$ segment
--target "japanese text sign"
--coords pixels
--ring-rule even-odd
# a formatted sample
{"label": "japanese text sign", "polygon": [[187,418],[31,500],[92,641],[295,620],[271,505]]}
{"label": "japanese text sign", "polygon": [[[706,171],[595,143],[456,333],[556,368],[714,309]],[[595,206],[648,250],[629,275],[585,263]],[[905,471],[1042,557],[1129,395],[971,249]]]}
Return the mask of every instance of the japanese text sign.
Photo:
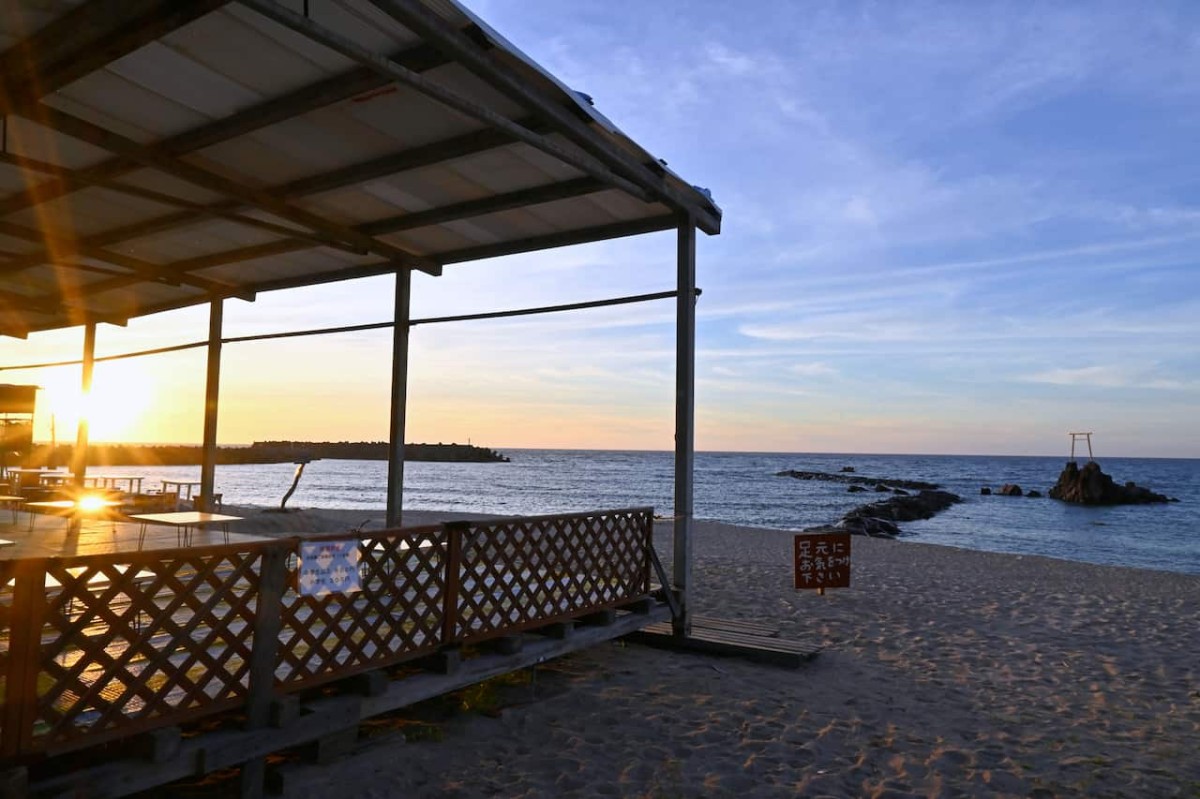
{"label": "japanese text sign", "polygon": [[796,535],[794,539],[795,589],[818,589],[834,587],[848,587],[850,583],[851,561],[851,534],[814,534],[810,535]]}
{"label": "japanese text sign", "polygon": [[320,597],[335,593],[346,594],[361,591],[361,580],[358,566],[360,558],[359,539],[301,542],[298,568],[298,590],[301,595]]}

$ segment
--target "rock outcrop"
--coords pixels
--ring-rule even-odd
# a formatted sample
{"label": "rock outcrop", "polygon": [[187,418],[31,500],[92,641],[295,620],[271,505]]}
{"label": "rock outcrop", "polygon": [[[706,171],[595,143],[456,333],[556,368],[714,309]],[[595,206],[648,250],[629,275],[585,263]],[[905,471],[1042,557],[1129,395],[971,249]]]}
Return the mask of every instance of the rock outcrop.
{"label": "rock outcrop", "polygon": [[[888,479],[862,476],[851,474],[786,470],[778,472],[776,476],[784,476],[802,480],[814,480],[836,482],[873,487],[877,490],[889,490],[896,487],[914,490],[930,490],[939,488],[939,484],[922,481],[901,479]],[[885,488],[877,488],[881,485]]]}
{"label": "rock outcrop", "polygon": [[876,537],[894,538],[902,533],[898,522],[911,521],[931,518],[937,513],[961,501],[961,497],[949,492],[936,490],[922,490],[918,495],[893,496],[888,499],[861,506],[847,513],[835,524],[810,528],[805,532],[839,532]]}
{"label": "rock outcrop", "polygon": [[1023,491],[1019,485],[1013,484],[1005,484],[1000,487],[996,493],[1003,496],[1016,496],[1018,497],[1023,495]]}
{"label": "rock outcrop", "polygon": [[1146,504],[1178,501],[1127,481],[1123,486],[1117,485],[1111,477],[1103,472],[1097,462],[1089,461],[1081,468],[1073,461],[1068,461],[1054,486],[1049,491],[1049,497],[1067,502],[1090,505]]}

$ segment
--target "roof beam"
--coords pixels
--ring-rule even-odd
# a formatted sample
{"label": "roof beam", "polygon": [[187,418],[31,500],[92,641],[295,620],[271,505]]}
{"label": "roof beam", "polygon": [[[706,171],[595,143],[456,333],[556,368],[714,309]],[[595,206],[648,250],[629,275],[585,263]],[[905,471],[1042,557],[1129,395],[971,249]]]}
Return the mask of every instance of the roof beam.
{"label": "roof beam", "polygon": [[[607,190],[608,186],[592,178],[581,178],[570,181],[546,185],[387,218],[359,225],[354,228],[367,235],[378,236],[473,217],[495,212]],[[184,272],[199,270],[296,251],[308,247],[304,242],[283,240],[174,262],[171,266]]]}
{"label": "roof beam", "polygon": [[613,172],[593,156],[573,148],[565,147],[540,134],[535,133],[480,103],[465,97],[383,56],[365,49],[353,41],[317,24],[271,0],[239,0],[244,4],[266,17],[329,48],[394,81],[405,85],[464,115],[509,133],[516,138],[589,175],[644,201],[651,202],[658,199],[645,190]]}
{"label": "roof beam", "polygon": [[86,142],[207,189],[223,194],[251,206],[303,226],[338,246],[344,242],[425,272],[434,268],[429,261],[325,219],[315,214],[280,201],[268,192],[243,185],[231,179],[141,145],[134,141],[100,126],[56,109],[42,105],[34,109],[22,109],[21,115],[60,133]]}
{"label": "roof beam", "polygon": [[[534,187],[378,220],[358,226],[359,230],[375,236],[459,220],[604,191],[609,187],[591,178],[579,178],[574,180]],[[306,241],[282,240],[171,262],[160,267],[182,281],[190,272],[283,254],[308,248]],[[86,295],[118,289],[135,281],[130,276],[116,276],[107,280],[97,281],[82,290]],[[368,274],[380,274],[396,271],[392,263],[370,264]],[[0,263],[0,275],[4,272],[7,265]]]}
{"label": "roof beam", "polygon": [[610,189],[607,185],[589,176],[568,181],[537,186],[506,193],[405,214],[364,224],[361,228],[372,235],[388,234],[461,220],[509,210],[592,194]]}
{"label": "roof beam", "polygon": [[[127,270],[142,279],[174,285],[187,284],[216,295],[242,297],[247,293],[237,287],[202,277],[172,274],[166,267],[129,256],[82,243],[69,237],[55,235],[49,231],[36,229],[10,222],[0,221],[0,233],[27,241],[44,242],[53,254],[47,262],[70,268],[71,264],[67,260],[74,256],[82,255],[109,263]],[[248,299],[254,299],[251,293]],[[8,265],[0,265],[1,269]]]}
{"label": "roof beam", "polygon": [[[219,204],[205,205],[156,191],[114,182],[72,177],[85,170],[71,170],[24,156],[0,153],[0,162],[8,163],[28,171],[37,171],[81,182],[86,185],[99,186],[115,192],[187,210],[149,220],[172,227],[188,223],[207,216],[215,216],[283,236],[306,238],[324,246],[330,246],[327,242],[300,229],[285,226],[237,213],[240,204]],[[0,265],[0,273],[46,262],[46,250],[37,250],[14,256],[19,262]],[[88,237],[87,243],[103,246],[143,235],[138,232],[125,237],[114,237],[114,230]],[[343,245],[343,250],[359,252],[349,245]],[[135,228],[148,222],[140,222],[126,227]]]}
{"label": "roof beam", "polygon": [[436,257],[442,265],[497,257],[532,251],[599,241],[671,229],[675,229],[679,223],[679,215],[667,214],[658,216],[531,237],[523,239],[484,245],[446,252]]}
{"label": "roof beam", "polygon": [[488,58],[477,42],[447,21],[419,0],[369,0],[373,5],[396,21],[443,51],[489,85],[526,109],[548,121],[553,129],[605,164],[615,172],[674,208],[698,218],[705,217],[705,225],[719,230],[719,218],[714,217],[710,203],[697,192],[688,195],[672,186],[659,174],[654,174],[647,166],[594,130],[572,113],[521,78],[503,64]]}
{"label": "roof beam", "polygon": [[[513,143],[512,137],[502,132],[486,128],[481,130],[401,151],[328,172],[277,185],[267,190],[280,200],[336,189],[356,183],[439,163]],[[303,232],[237,214],[244,204],[234,201],[203,205],[177,200],[174,204],[194,209],[163,215],[85,237],[81,241],[99,246],[106,246],[191,223],[208,216],[217,216],[267,229],[290,238],[304,238]],[[45,251],[37,251],[15,256],[14,260],[0,265],[0,274],[37,265],[45,261]],[[77,175],[88,170],[57,170],[65,179],[90,185],[102,185],[117,191],[127,190],[123,185]],[[0,154],[0,159],[28,168],[41,169],[44,163],[23,157]],[[138,196],[157,193],[137,189],[134,193]],[[46,169],[55,170],[55,166],[46,164]],[[284,252],[300,248],[288,247]]]}
{"label": "roof beam", "polygon": [[69,11],[0,54],[0,108],[6,113],[54,92],[88,74],[226,4],[228,0],[91,0]]}
{"label": "roof beam", "polygon": [[[598,241],[672,229],[678,226],[680,217],[674,213],[661,216],[586,228],[496,244],[453,251],[438,257],[439,262],[447,264],[557,247]],[[259,292],[313,285],[323,282],[337,282],[393,273],[397,268],[395,264],[377,262],[334,273],[326,280],[313,281],[311,277],[300,279],[285,279],[253,284],[252,288]]]}
{"label": "roof beam", "polygon": [[[387,85],[390,81],[371,70],[360,67],[320,81],[163,140],[151,147],[174,156],[179,156],[211,146]],[[140,168],[141,163],[125,158],[118,157],[68,174],[0,200],[0,216],[52,200],[84,186],[101,184]],[[426,45],[418,45],[392,55],[394,60],[417,72],[423,72],[448,63],[448,59],[438,51]]]}

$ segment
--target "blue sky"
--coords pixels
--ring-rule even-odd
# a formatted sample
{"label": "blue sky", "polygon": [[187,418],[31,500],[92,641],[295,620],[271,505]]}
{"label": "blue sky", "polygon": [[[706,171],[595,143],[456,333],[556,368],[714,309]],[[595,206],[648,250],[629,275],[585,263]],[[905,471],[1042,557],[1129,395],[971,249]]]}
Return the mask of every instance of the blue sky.
{"label": "blue sky", "polygon": [[[1065,454],[1068,430],[1094,430],[1097,454],[1200,457],[1200,269],[1200,165],[1194,155],[1200,118],[1200,9],[1190,4],[858,3],[481,0],[470,7],[690,181],[709,188],[725,213],[723,235],[699,241],[697,446],[712,450]],[[566,446],[667,449],[672,443],[673,308],[665,303],[540,318],[416,329],[413,345],[410,440],[471,440],[497,446]],[[221,439],[385,437],[387,333],[228,348]],[[673,288],[674,241],[669,233],[450,268],[443,278],[414,277],[415,316],[570,302]],[[388,319],[391,284],[379,279],[261,297],[253,307],[232,301],[226,314],[229,334]],[[187,340],[204,336],[204,313],[188,310],[101,331],[100,350],[128,350],[168,334]],[[74,331],[0,343],[3,361],[77,352],[79,333]],[[202,372],[198,353],[155,361],[155,368],[181,375]],[[177,410],[199,439],[199,398]],[[180,438],[163,426],[140,429],[141,439]],[[292,410],[273,419],[253,411],[272,401]]]}

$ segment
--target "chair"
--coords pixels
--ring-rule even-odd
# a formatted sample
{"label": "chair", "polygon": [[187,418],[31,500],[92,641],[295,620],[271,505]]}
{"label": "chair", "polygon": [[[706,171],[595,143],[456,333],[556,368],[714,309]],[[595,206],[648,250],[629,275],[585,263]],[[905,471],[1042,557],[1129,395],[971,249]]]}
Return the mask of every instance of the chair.
{"label": "chair", "polygon": [[[212,496],[213,502],[213,508],[218,512],[223,510],[223,494],[219,492],[214,492]],[[192,497],[193,506],[196,510],[204,507],[204,495],[197,494]]]}

